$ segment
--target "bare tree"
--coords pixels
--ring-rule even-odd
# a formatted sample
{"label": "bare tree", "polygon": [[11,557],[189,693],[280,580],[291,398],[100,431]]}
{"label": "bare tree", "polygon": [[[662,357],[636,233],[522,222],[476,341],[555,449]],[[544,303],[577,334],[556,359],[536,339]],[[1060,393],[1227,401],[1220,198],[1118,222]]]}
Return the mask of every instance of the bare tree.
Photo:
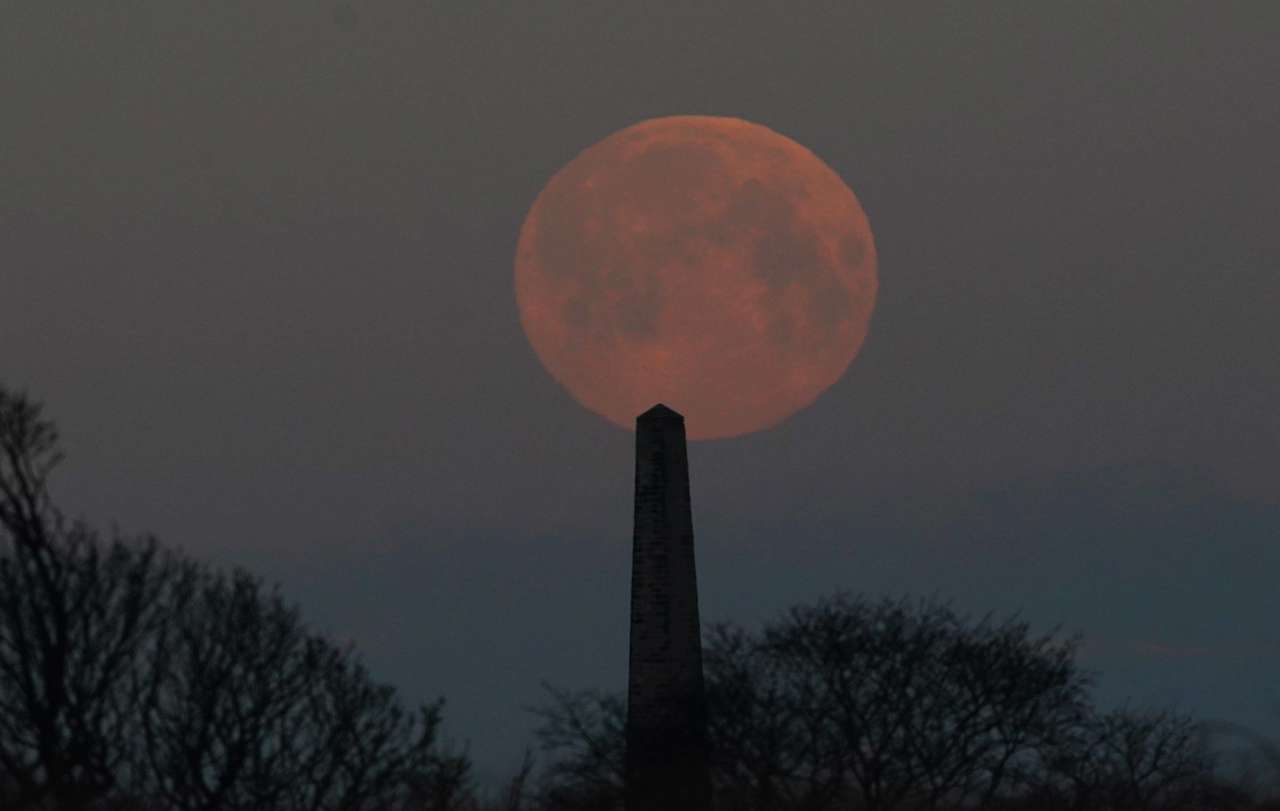
{"label": "bare tree", "polygon": [[717,803],[721,808],[748,811],[772,811],[776,809],[822,809],[831,807],[843,795],[845,783],[842,754],[834,744],[821,711],[814,711],[820,686],[811,671],[786,669],[759,637],[726,622],[709,628],[704,654],[709,710],[709,725]]}
{"label": "bare tree", "polygon": [[436,751],[441,701],[410,712],[401,707],[392,688],[374,683],[351,652],[307,631],[296,610],[246,572],[223,574],[189,564],[172,604],[173,620],[155,640],[140,692],[146,756],[145,770],[135,792],[161,801],[166,808],[199,811],[219,809],[286,809],[294,811],[399,809],[426,784],[438,787],[447,773],[458,791],[465,788],[468,764],[465,758],[447,758]]}
{"label": "bare tree", "polygon": [[550,696],[549,703],[531,710],[543,720],[536,733],[541,748],[552,757],[543,775],[538,793],[540,806],[549,811],[614,811],[622,808],[625,767],[625,701],[620,694],[607,694],[590,690],[574,692],[543,684]]}
{"label": "bare tree", "polygon": [[1073,667],[1075,640],[1057,641],[1053,634],[1031,637],[1027,623],[1011,620],[995,626],[988,616],[975,625],[939,603],[884,599],[876,603],[843,594],[795,609],[782,621],[764,630],[765,650],[803,691],[797,693],[797,713],[824,729],[860,802],[868,809],[988,806],[1003,794],[1014,793],[1033,768],[1038,745],[1063,734],[1085,705],[1086,676]]}
{"label": "bare tree", "polygon": [[1280,745],[1273,739],[1245,725],[1228,721],[1213,719],[1201,723],[1208,747],[1212,750],[1220,782],[1251,798],[1270,798],[1273,807],[1280,808]]}
{"label": "bare tree", "polygon": [[1067,797],[1070,807],[1103,811],[1173,811],[1177,809],[1203,807],[1207,793],[1216,796],[1215,808],[1226,808],[1222,783],[1215,778],[1212,755],[1201,725],[1187,715],[1168,709],[1139,712],[1126,707],[1103,713],[1090,713],[1065,737],[1046,748],[1044,779],[1056,786],[1058,795]]}
{"label": "bare tree", "polygon": [[[943,604],[886,600],[875,602],[840,595],[795,609],[755,634],[725,623],[709,629],[704,647],[711,745],[717,802],[722,809],[821,811],[849,807],[872,809],[988,807],[1023,790],[1036,770],[1039,748],[1063,737],[1084,711],[1087,680],[1072,664],[1076,641],[1032,636],[1025,622],[968,622]],[[560,786],[620,788],[624,709],[621,697],[552,691],[553,703],[541,709],[543,745],[553,757],[551,772]]]}
{"label": "bare tree", "polygon": [[129,677],[141,642],[166,622],[160,595],[172,578],[173,566],[152,541],[133,545],[117,538],[105,544],[85,525],[66,521],[49,499],[48,478],[60,458],[57,433],[37,404],[0,386],[0,776],[14,788],[7,807],[18,809],[53,804],[62,809],[77,809],[116,787],[117,777],[135,753],[133,701]]}
{"label": "bare tree", "polygon": [[446,754],[437,741],[443,701],[406,710],[391,687],[374,682],[352,650],[340,648],[306,628],[297,610],[247,572],[222,573],[160,549],[155,542],[103,541],[83,524],[64,521],[49,497],[48,476],[60,458],[56,431],[29,399],[0,388],[0,789],[4,809],[71,811],[162,808],[171,811],[456,811],[470,802],[470,763],[465,754]]}

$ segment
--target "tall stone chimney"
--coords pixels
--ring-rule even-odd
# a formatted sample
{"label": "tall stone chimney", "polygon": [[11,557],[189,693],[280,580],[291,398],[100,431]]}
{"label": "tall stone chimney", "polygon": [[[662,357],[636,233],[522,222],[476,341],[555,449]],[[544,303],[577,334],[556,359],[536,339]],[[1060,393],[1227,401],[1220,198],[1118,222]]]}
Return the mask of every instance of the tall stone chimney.
{"label": "tall stone chimney", "polygon": [[706,713],[685,429],[682,415],[660,404],[637,417],[630,646],[626,741],[626,811],[709,811],[711,793],[706,732]]}

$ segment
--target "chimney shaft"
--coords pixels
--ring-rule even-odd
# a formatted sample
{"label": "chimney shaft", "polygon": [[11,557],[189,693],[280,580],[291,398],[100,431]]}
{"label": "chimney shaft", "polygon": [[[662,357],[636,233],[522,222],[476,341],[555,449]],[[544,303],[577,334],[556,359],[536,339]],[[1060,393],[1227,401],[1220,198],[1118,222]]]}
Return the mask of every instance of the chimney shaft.
{"label": "chimney shaft", "polygon": [[706,713],[685,429],[682,415],[659,404],[637,418],[630,645],[626,743],[626,811],[707,811],[711,803],[706,732]]}

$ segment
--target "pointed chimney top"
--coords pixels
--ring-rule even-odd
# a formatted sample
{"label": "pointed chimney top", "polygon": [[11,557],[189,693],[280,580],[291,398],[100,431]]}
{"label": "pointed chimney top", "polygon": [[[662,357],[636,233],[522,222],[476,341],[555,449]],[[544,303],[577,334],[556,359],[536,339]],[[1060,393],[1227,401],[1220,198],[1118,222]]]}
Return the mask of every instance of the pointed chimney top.
{"label": "pointed chimney top", "polygon": [[637,417],[637,422],[670,421],[678,421],[683,422],[683,416],[660,402]]}

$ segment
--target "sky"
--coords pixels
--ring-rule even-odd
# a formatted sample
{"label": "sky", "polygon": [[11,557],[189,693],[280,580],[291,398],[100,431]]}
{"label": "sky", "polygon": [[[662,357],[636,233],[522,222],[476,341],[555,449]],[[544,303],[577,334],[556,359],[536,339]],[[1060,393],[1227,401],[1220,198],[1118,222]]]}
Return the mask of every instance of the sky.
{"label": "sky", "polygon": [[689,447],[702,620],[754,624],[839,589],[875,596],[938,595],[972,615],[1020,613],[1037,630],[1082,634],[1081,665],[1097,672],[1099,702],[1165,705],[1280,733],[1280,589],[1280,368],[1280,156],[1280,3],[1013,4],[409,2],[123,0],[95,5],[0,0],[0,380],[45,401],[68,452],[55,489],[68,511],[279,582],[316,628],[357,645],[372,670],[413,702],[445,695],[447,735],[470,750],[482,780],[513,771],[530,736],[542,684],[621,691],[626,679],[633,436],[583,408],[545,372],[521,330],[512,285],[518,228],[543,183],[589,144],[648,117],[684,114],[739,116],[809,147],[853,188],[870,221],[879,258],[879,297],[865,346],[843,377],[810,407],[768,431]]}

